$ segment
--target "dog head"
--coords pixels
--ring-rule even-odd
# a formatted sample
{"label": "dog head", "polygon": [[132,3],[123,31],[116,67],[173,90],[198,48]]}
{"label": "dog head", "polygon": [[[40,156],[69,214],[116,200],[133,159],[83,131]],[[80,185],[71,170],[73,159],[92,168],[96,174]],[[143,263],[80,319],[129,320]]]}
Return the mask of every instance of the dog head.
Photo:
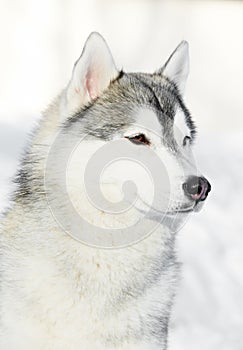
{"label": "dog head", "polygon": [[104,39],[97,33],[92,33],[88,39],[81,55],[74,67],[72,77],[62,97],[61,108],[61,116],[63,123],[61,130],[62,139],[60,148],[70,150],[67,163],[65,181],[72,204],[82,217],[97,227],[124,229],[124,225],[134,225],[141,219],[167,223],[183,216],[199,207],[206,198],[210,190],[210,183],[197,171],[191,149],[196,134],[194,123],[183,101],[183,95],[189,70],[188,44],[184,41],[180,44],[161,68],[152,74],[138,73],[125,73],[117,69],[110,51]]}

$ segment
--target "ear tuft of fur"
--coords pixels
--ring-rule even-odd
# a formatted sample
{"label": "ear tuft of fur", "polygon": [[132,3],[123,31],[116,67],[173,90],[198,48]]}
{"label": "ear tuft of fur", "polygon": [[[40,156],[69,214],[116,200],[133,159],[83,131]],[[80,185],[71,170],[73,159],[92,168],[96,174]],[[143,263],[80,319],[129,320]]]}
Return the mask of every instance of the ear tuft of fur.
{"label": "ear tuft of fur", "polygon": [[162,68],[158,71],[155,73],[159,74],[158,73],[163,75],[167,77],[175,83],[179,89],[182,94],[184,93],[186,83],[189,72],[189,45],[187,41],[182,41],[173,52]]}
{"label": "ear tuft of fur", "polygon": [[119,74],[114,62],[111,52],[104,38],[98,32],[92,32],[88,38],[85,44],[81,55],[74,65],[72,76],[71,80],[67,88],[66,96],[67,98],[68,110],[73,111],[82,106],[99,97],[104,90],[109,86],[110,82],[116,78]]}

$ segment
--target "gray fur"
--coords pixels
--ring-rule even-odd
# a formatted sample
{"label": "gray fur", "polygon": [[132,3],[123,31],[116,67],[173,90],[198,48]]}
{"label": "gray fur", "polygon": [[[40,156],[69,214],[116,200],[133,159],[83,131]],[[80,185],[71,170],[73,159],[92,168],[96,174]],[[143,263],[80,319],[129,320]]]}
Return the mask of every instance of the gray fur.
{"label": "gray fur", "polygon": [[[65,136],[79,139],[81,135],[88,134],[89,139],[111,140],[114,134],[122,134],[127,127],[135,122],[134,115],[138,107],[147,107],[154,111],[163,128],[162,142],[170,153],[179,152],[173,137],[173,121],[177,109],[182,109],[192,137],[195,133],[195,126],[175,84],[162,74],[121,73],[100,96],[87,105],[82,107],[62,123],[57,117],[63,92],[47,110],[34,133],[28,149],[23,159],[21,168],[16,177],[18,188],[13,197],[12,206],[5,215],[2,224],[1,238],[0,343],[1,349],[18,350],[25,349],[48,350],[62,350],[66,339],[70,342],[70,350],[125,350],[166,350],[170,314],[178,278],[179,268],[174,248],[176,236],[166,228],[159,229],[146,239],[132,246],[117,250],[105,250],[88,247],[76,241],[57,227],[47,204],[43,175],[45,163],[56,129]],[[89,325],[89,320],[82,315],[87,306],[94,318],[92,327],[86,329]],[[27,319],[26,325],[33,327],[22,334],[21,321]],[[73,333],[70,337],[64,331],[69,323],[74,325],[72,329]],[[39,265],[41,270],[36,270],[37,281],[32,285],[31,279],[36,278],[31,269]],[[45,263],[48,270],[42,274],[42,267],[45,271]],[[8,322],[8,311],[12,322]],[[40,336],[33,335],[40,330]],[[55,292],[58,298],[52,297]],[[56,310],[58,317],[54,317]],[[80,329],[75,328],[78,323]],[[64,293],[66,288],[69,294]]]}

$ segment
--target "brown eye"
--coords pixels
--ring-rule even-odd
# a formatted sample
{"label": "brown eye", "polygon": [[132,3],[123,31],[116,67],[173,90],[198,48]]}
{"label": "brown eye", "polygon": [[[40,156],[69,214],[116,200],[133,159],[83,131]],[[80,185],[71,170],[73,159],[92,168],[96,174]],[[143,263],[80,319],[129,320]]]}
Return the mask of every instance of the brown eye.
{"label": "brown eye", "polygon": [[128,139],[132,142],[139,145],[140,144],[150,145],[150,142],[144,134],[136,134],[138,135],[128,136],[124,137]]}

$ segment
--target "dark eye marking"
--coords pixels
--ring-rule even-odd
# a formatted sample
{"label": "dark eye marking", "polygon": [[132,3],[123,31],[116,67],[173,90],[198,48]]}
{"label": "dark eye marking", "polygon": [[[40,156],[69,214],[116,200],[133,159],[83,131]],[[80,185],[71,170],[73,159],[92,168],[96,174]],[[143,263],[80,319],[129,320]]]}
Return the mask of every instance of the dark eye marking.
{"label": "dark eye marking", "polygon": [[141,133],[142,134],[138,134],[130,136],[125,136],[125,138],[126,138],[130,141],[138,145],[144,144],[149,146],[150,144],[150,142],[145,135]]}
{"label": "dark eye marking", "polygon": [[190,136],[185,136],[183,140],[183,146],[185,146],[189,143],[191,143],[192,139]]}

